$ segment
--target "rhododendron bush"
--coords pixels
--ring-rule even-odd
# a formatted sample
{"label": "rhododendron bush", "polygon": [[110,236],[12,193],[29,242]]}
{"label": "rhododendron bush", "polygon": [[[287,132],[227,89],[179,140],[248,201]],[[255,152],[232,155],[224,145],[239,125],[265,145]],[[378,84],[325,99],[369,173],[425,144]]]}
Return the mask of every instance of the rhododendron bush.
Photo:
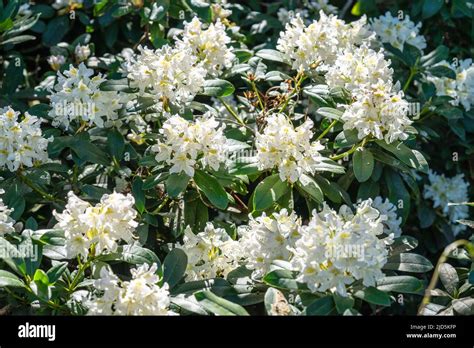
{"label": "rhododendron bush", "polygon": [[471,24],[474,8],[470,1],[320,1],[144,0],[82,0],[28,1],[0,1],[0,311],[9,314],[97,315],[474,315],[474,258],[471,181],[474,176],[474,72]]}

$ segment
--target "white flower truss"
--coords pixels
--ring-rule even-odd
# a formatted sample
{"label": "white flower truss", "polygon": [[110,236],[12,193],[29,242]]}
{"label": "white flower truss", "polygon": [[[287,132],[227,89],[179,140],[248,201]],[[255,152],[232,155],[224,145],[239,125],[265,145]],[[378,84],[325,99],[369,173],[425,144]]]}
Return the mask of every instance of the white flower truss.
{"label": "white flower truss", "polygon": [[[7,206],[4,204],[3,199],[0,198],[0,236],[7,234],[12,233],[15,231],[14,226],[13,226],[15,222],[10,216],[10,215],[13,211],[13,209],[11,209]],[[0,188],[0,194],[4,194],[4,190]]]}
{"label": "white flower truss", "polygon": [[48,143],[53,141],[53,137],[45,139],[42,134],[41,125],[42,120],[26,112],[23,118],[19,119],[20,112],[16,112],[10,107],[0,108],[0,169],[6,168],[12,172],[18,170],[21,166],[32,167],[37,163],[43,163],[49,161],[47,150]]}
{"label": "white flower truss", "polygon": [[90,125],[94,124],[101,128],[110,126],[118,117],[118,111],[126,101],[122,95],[115,91],[101,91],[99,87],[106,79],[100,74],[94,76],[94,72],[82,63],[76,68],[72,65],[63,73],[57,72],[58,80],[50,96],[52,108],[48,115],[53,118],[52,126],[56,127],[62,125],[68,129],[70,123],[76,120]]}
{"label": "white flower truss", "polygon": [[131,270],[132,275],[132,279],[128,281],[124,281],[120,279],[111,271],[107,267],[103,267],[100,272],[100,278],[94,281],[94,288],[102,292],[102,296],[94,296],[83,303],[88,309],[88,315],[177,315],[169,309],[170,305],[170,300],[169,287],[167,283],[159,286],[160,277],[156,274],[158,268],[156,262],[150,266],[146,263],[136,268]]}
{"label": "white flower truss", "polygon": [[150,148],[156,153],[156,160],[171,165],[170,173],[179,173],[184,172],[190,177],[194,176],[195,169],[198,164],[203,168],[208,166],[214,170],[218,170],[221,164],[226,162],[227,140],[223,134],[224,126],[219,127],[219,123],[215,119],[210,113],[206,113],[193,121],[189,121],[175,114],[165,121],[160,131],[164,138]]}
{"label": "white flower truss", "polygon": [[299,232],[301,225],[301,220],[293,211],[290,215],[286,209],[282,209],[281,211],[268,216],[264,213],[255,219],[251,215],[248,226],[239,226],[238,232],[240,236],[241,249],[244,254],[246,261],[246,266],[253,271],[253,276],[258,277],[264,276],[268,272],[273,261],[278,260],[288,261],[290,257],[289,247],[292,247],[294,242],[299,236]]}
{"label": "white flower truss", "polygon": [[184,233],[183,244],[179,246],[188,256],[188,261],[186,273],[186,279],[189,281],[207,279],[218,277],[225,277],[231,271],[238,267],[241,256],[239,242],[233,240],[223,228],[217,228],[211,223],[207,223],[204,231],[194,234],[190,227],[186,228]]}
{"label": "white flower truss", "polygon": [[344,106],[345,110],[341,118],[344,123],[343,127],[347,130],[357,129],[359,140],[371,135],[378,139],[384,139],[388,143],[398,140],[404,140],[409,137],[405,130],[412,122],[408,117],[409,104],[404,98],[403,91],[397,91],[399,84],[393,85],[392,79],[393,71],[389,66],[391,62],[384,59],[383,51],[376,52],[364,44],[351,50],[346,50],[337,57],[334,65],[330,66],[326,75],[329,87],[343,87],[351,92],[354,100],[352,104]]}
{"label": "white flower truss", "polygon": [[140,54],[128,65],[128,75],[131,87],[138,87],[141,94],[150,93],[157,101],[161,102],[167,100],[178,103],[185,103],[193,99],[195,95],[199,92],[204,84],[207,71],[198,63],[198,59],[193,53],[191,48],[173,48],[167,45],[157,50],[152,50],[145,47],[139,47]]}
{"label": "white flower truss", "polygon": [[390,12],[386,12],[386,14],[371,20],[371,29],[376,32],[378,38],[384,43],[389,43],[394,47],[402,51],[405,43],[409,44],[416,47],[422,52],[427,46],[425,37],[419,34],[422,24],[420,21],[416,26],[407,14],[402,20],[397,17],[393,17]]}
{"label": "white flower truss", "polygon": [[306,26],[302,18],[298,16],[293,19],[286,26],[284,32],[280,33],[277,48],[292,65],[293,69],[300,71],[304,70],[308,71],[316,67],[320,70],[325,70],[327,66],[333,64],[337,56],[338,52],[346,48],[358,45],[370,39],[374,35],[367,29],[365,16],[357,21],[347,24],[333,15],[328,16],[322,11],[320,11],[320,19]]}
{"label": "white flower truss", "polygon": [[211,23],[207,29],[203,29],[203,25],[197,17],[194,17],[191,22],[185,24],[182,39],[177,41],[177,48],[186,51],[190,50],[198,59],[202,66],[207,72],[209,76],[218,76],[224,68],[230,67],[235,56],[227,46],[231,40],[225,31],[225,27],[219,19],[215,23]]}
{"label": "white flower truss", "polygon": [[318,167],[325,158],[318,152],[325,148],[319,141],[311,141],[313,124],[312,120],[307,120],[301,125],[295,128],[285,114],[272,114],[266,118],[267,124],[262,133],[256,133],[256,139],[257,159],[260,170],[278,168],[280,178],[283,182],[287,180],[292,183],[296,182],[303,173],[310,173],[314,174]]}
{"label": "white flower truss", "polygon": [[125,195],[118,193],[107,194],[103,196],[98,204],[94,206],[87,202],[80,199],[72,191],[68,193],[68,202],[65,209],[62,213],[52,212],[58,222],[54,227],[65,231],[67,258],[73,258],[78,255],[86,257],[92,248],[96,256],[106,251],[113,252],[118,248],[118,242],[122,240],[128,243],[132,241],[133,237],[133,232],[139,224],[134,220],[138,214],[134,208],[135,201],[132,195]]}
{"label": "white flower truss", "polygon": [[393,236],[385,236],[383,221],[385,217],[376,209],[372,207],[372,199],[358,203],[354,214],[348,206],[343,205],[338,213],[325,204],[321,212],[313,211],[313,216],[308,225],[300,229],[301,236],[295,243],[295,247],[291,249],[293,255],[291,263],[295,270],[299,272],[297,280],[306,284],[312,292],[323,292],[329,290],[334,290],[342,296],[347,296],[347,286],[358,280],[362,280],[363,286],[375,286],[377,280],[383,277],[382,267],[387,263],[388,251],[388,245],[393,242]]}
{"label": "white flower truss", "polygon": [[464,180],[464,174],[459,174],[450,178],[447,177],[443,174],[439,175],[430,170],[428,176],[430,183],[425,185],[423,193],[424,198],[433,200],[433,208],[440,208],[444,216],[446,216],[452,225],[453,233],[456,235],[465,230],[466,230],[467,226],[460,224],[456,224],[457,220],[468,218],[469,208],[465,205],[453,205],[449,206],[448,203],[464,203],[469,200],[468,193],[469,183]]}
{"label": "white flower truss", "polygon": [[455,98],[449,102],[453,105],[456,106],[460,104],[468,111],[470,110],[472,105],[474,105],[474,65],[471,58],[450,64],[445,61],[438,63],[438,65],[450,67],[456,74],[456,78],[452,79],[447,77],[438,77],[430,75],[426,78],[436,86],[436,94],[439,96],[449,96]]}

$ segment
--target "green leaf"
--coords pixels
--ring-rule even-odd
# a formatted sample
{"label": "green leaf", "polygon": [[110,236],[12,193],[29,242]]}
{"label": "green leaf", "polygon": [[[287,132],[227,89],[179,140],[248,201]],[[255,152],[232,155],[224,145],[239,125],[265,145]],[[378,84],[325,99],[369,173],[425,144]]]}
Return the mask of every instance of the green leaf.
{"label": "green leaf", "polygon": [[156,254],[152,251],[146,248],[141,247],[137,244],[130,244],[124,245],[119,254],[119,259],[125,262],[135,265],[140,265],[146,263],[150,265],[156,263],[160,268],[160,261]]}
{"label": "green leaf", "polygon": [[210,6],[208,3],[198,0],[186,0],[187,3],[192,10],[197,14],[200,19],[206,22],[210,22],[212,19],[212,11]]}
{"label": "green leaf", "polygon": [[220,316],[233,316],[238,315],[243,316],[247,316],[249,315],[243,307],[239,305],[224,299],[216,295],[210,291],[201,291],[194,294],[196,299],[205,309],[214,314]]}
{"label": "green leaf", "polygon": [[442,283],[444,287],[449,293],[449,294],[454,295],[458,285],[459,281],[459,277],[454,267],[447,263],[442,263],[439,267],[439,276]]}
{"label": "green leaf", "polygon": [[228,205],[228,199],[226,191],[215,177],[200,170],[195,170],[194,180],[197,186],[204,194],[215,207],[222,210],[226,209]]}
{"label": "green leaf", "polygon": [[395,238],[393,243],[389,246],[390,252],[390,256],[398,254],[415,249],[418,245],[418,241],[414,237],[402,235],[402,236]]}
{"label": "green leaf", "polygon": [[217,79],[212,79],[214,80],[209,80],[205,81],[204,87],[203,94],[204,95],[215,97],[225,97],[231,95],[232,95],[235,90],[234,86],[229,82],[225,80]]}
{"label": "green leaf", "polygon": [[297,188],[301,189],[302,191],[306,193],[314,200],[319,203],[322,203],[324,199],[323,194],[323,192],[319,186],[316,181],[309,176],[305,174],[302,174],[299,179],[297,183]]}
{"label": "green leaf", "polygon": [[346,310],[351,309],[353,308],[355,301],[350,295],[345,297],[340,295],[336,292],[334,293],[333,294],[333,298],[337,311],[339,314],[343,314]]}
{"label": "green leaf", "polygon": [[253,205],[255,210],[259,211],[264,210],[272,206],[274,202],[275,202],[286,193],[289,191],[290,187],[286,181],[281,181],[278,174],[274,174],[274,175],[267,177],[262,181],[258,184],[255,190],[253,198]]}
{"label": "green leaf", "polygon": [[114,129],[110,130],[108,130],[107,135],[107,142],[109,153],[119,162],[122,158],[124,153],[125,145],[125,141],[123,135],[118,131]]}
{"label": "green leaf", "polygon": [[67,268],[68,264],[67,262],[57,262],[54,266],[49,269],[46,274],[47,274],[50,284],[54,284],[56,281],[60,279],[60,278]]}
{"label": "green leaf", "polygon": [[430,74],[435,76],[438,77],[446,77],[452,79],[456,79],[456,73],[450,68],[446,66],[442,65],[437,65],[427,69],[427,70]]}
{"label": "green leaf", "polygon": [[354,174],[356,178],[359,182],[364,182],[368,180],[371,176],[374,168],[374,161],[373,156],[369,149],[363,148],[356,151],[355,152],[352,159],[353,163],[353,168]]}
{"label": "green leaf", "polygon": [[25,285],[17,276],[12,273],[8,272],[9,271],[0,270],[0,288],[5,287],[25,287]]}
{"label": "green leaf", "polygon": [[422,201],[421,200],[418,206],[417,215],[420,222],[420,228],[427,228],[431,226],[434,222],[436,218],[436,215],[435,211],[424,202]]}
{"label": "green leaf", "polygon": [[382,140],[377,140],[376,143],[383,148],[388,151],[392,153],[399,159],[404,163],[411,167],[421,171],[426,174],[428,171],[428,165],[421,153],[415,150],[412,150],[402,143],[397,141],[389,144]]}
{"label": "green leaf", "polygon": [[359,141],[358,134],[357,130],[353,129],[349,130],[345,130],[339,133],[336,137],[334,143],[334,148],[342,148],[349,147],[355,144]]}
{"label": "green leaf", "polygon": [[285,61],[284,57],[282,53],[276,50],[272,49],[262,49],[256,53],[256,56],[267,60],[279,62],[284,63]]}
{"label": "green leaf", "polygon": [[322,107],[317,110],[316,113],[330,119],[340,120],[344,112],[340,110],[332,108],[326,107]]}
{"label": "green leaf", "polygon": [[185,273],[187,266],[188,259],[186,254],[182,249],[176,248],[171,250],[165,258],[163,265],[163,282],[168,283],[169,287],[172,288],[182,279]]}
{"label": "green leaf", "polygon": [[436,49],[425,55],[425,56],[421,57],[420,61],[423,67],[430,67],[439,62],[447,59],[449,55],[449,51],[448,47],[441,45],[439,45]]}
{"label": "green leaf", "polygon": [[45,31],[44,32],[42,38],[44,45],[50,47],[58,44],[67,33],[70,29],[69,24],[69,18],[67,14],[62,16],[56,17],[49,21]]}
{"label": "green leaf", "polygon": [[142,214],[145,210],[145,200],[146,202],[145,194],[143,190],[143,182],[140,177],[137,176],[133,181],[132,186],[132,192],[135,199],[135,205],[139,213]]}
{"label": "green leaf", "polygon": [[372,304],[384,306],[390,306],[391,303],[390,296],[386,293],[374,287],[368,287],[368,288],[361,290],[357,291],[354,295],[354,296]]}
{"label": "green leaf", "polygon": [[109,79],[105,81],[99,86],[100,90],[105,91],[114,91],[118,92],[131,93],[137,91],[137,89],[131,88],[129,85],[128,79],[124,78],[122,79]]}
{"label": "green leaf", "polygon": [[49,286],[50,282],[48,276],[43,270],[39,269],[38,268],[34,274],[34,275],[33,279],[35,283],[41,283],[47,286],[48,284]]}
{"label": "green leaf", "polygon": [[297,290],[306,289],[306,284],[298,283],[296,280],[298,273],[293,271],[282,269],[278,269],[273,271],[266,274],[263,278],[263,282],[268,285],[279,289],[292,290]]}
{"label": "green leaf", "polygon": [[443,6],[444,0],[423,0],[422,13],[422,18],[425,19],[433,16],[440,11],[441,7]]}
{"label": "green leaf", "polygon": [[400,253],[389,258],[383,268],[383,269],[400,271],[414,273],[424,273],[429,271],[434,268],[430,261],[424,257],[420,255],[411,253]]}
{"label": "green leaf", "polygon": [[186,188],[190,179],[190,177],[183,172],[179,173],[174,173],[170,174],[166,181],[166,184],[165,184],[167,192],[171,198],[177,198]]}
{"label": "green leaf", "polygon": [[423,282],[416,278],[411,276],[389,276],[381,279],[377,281],[377,289],[386,292],[408,293],[415,294],[419,294],[423,291],[424,286]]}
{"label": "green leaf", "polygon": [[306,309],[306,315],[317,316],[325,316],[329,315],[335,311],[335,306],[334,301],[332,296],[327,296],[320,298],[311,303]]}
{"label": "green leaf", "polygon": [[385,175],[384,177],[389,193],[388,197],[391,203],[394,204],[397,209],[397,214],[402,217],[403,222],[406,221],[410,212],[410,208],[411,204],[410,201],[411,198],[409,193],[405,186],[401,177],[398,173],[393,170],[389,168],[385,168]]}
{"label": "green leaf", "polygon": [[458,314],[465,315],[474,315],[474,298],[465,297],[467,298],[458,299],[454,299],[452,303],[452,305],[454,309]]}

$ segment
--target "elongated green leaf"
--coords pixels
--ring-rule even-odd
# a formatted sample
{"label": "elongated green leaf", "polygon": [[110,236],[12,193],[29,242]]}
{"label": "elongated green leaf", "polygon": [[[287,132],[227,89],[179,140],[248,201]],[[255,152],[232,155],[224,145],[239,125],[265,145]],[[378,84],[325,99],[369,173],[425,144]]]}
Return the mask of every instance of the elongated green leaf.
{"label": "elongated green leaf", "polygon": [[8,272],[9,271],[0,270],[0,288],[3,287],[25,287],[25,285],[17,276],[12,273]]}
{"label": "elongated green leaf", "polygon": [[343,111],[337,109],[326,107],[322,107],[317,110],[317,113],[327,118],[332,119],[339,120],[343,114]]}
{"label": "elongated green leaf", "polygon": [[411,276],[390,276],[381,279],[377,281],[377,289],[386,292],[409,293],[417,294],[421,294],[424,286],[423,282],[416,278]]}
{"label": "elongated green leaf", "polygon": [[225,80],[215,79],[213,80],[207,80],[204,85],[204,87],[203,94],[208,96],[217,97],[223,97],[231,95],[235,90],[234,86],[229,82]]}
{"label": "elongated green leaf", "polygon": [[187,266],[188,259],[186,254],[182,249],[176,248],[169,252],[165,259],[163,263],[163,282],[168,283],[170,288],[173,288],[183,277],[185,273]]}
{"label": "elongated green leaf", "polygon": [[197,301],[207,310],[212,313],[218,316],[233,316],[237,315],[242,316],[247,316],[249,315],[243,307],[239,305],[224,299],[216,295],[210,291],[201,291],[194,294]]}
{"label": "elongated green leaf", "polygon": [[355,176],[359,182],[364,182],[368,180],[371,176],[374,168],[374,161],[373,156],[369,149],[364,148],[356,151],[353,156],[353,168]]}
{"label": "elongated green leaf", "polygon": [[280,62],[284,63],[285,61],[284,57],[282,53],[276,50],[270,49],[262,49],[256,53],[256,56],[267,60],[273,61]]}
{"label": "elongated green leaf", "polygon": [[255,190],[253,198],[253,202],[255,210],[259,211],[264,210],[272,206],[272,204],[290,190],[289,186],[287,182],[281,181],[279,175],[275,174],[266,178],[258,184]]}
{"label": "elongated green leaf", "polygon": [[291,290],[306,289],[305,285],[296,281],[297,272],[290,271],[290,270],[279,269],[271,272],[265,275],[263,279],[263,282],[268,285],[276,288],[283,289]]}
{"label": "elongated green leaf", "polygon": [[382,269],[391,270],[395,270],[414,273],[422,273],[430,271],[433,267],[430,261],[424,257],[420,255],[411,253],[402,253],[390,257],[387,262]]}
{"label": "elongated green leaf", "polygon": [[386,293],[373,287],[368,287],[368,288],[361,290],[357,291],[354,295],[354,296],[372,304],[384,306],[390,306],[391,303],[390,296]]}
{"label": "elongated green leaf", "polygon": [[319,299],[318,299],[309,305],[306,309],[306,315],[317,316],[326,316],[331,314],[331,313],[335,312],[335,304],[332,296],[326,296]]}
{"label": "elongated green leaf", "polygon": [[173,173],[169,175],[166,181],[166,187],[167,193],[171,196],[169,197],[175,198],[179,196],[179,194],[185,190],[187,186],[190,179],[189,175],[188,177],[184,172],[180,173]]}
{"label": "elongated green leaf", "polygon": [[199,170],[196,170],[194,178],[196,185],[204,194],[214,206],[218,208],[223,210],[227,208],[228,204],[228,199],[226,191],[215,177],[209,174]]}
{"label": "elongated green leaf", "polygon": [[321,189],[315,180],[305,174],[302,174],[299,179],[296,186],[306,193],[314,200],[317,202],[322,203],[324,199],[322,190]]}

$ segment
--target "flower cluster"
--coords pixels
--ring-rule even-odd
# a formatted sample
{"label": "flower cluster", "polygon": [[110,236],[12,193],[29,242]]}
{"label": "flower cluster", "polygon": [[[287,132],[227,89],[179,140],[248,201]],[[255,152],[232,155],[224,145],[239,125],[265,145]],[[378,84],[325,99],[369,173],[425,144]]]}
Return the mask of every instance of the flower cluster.
{"label": "flower cluster", "polygon": [[402,51],[405,43],[409,44],[416,47],[421,51],[426,48],[427,44],[424,36],[419,34],[422,24],[421,22],[415,25],[415,23],[411,21],[408,15],[404,16],[402,21],[399,17],[393,17],[390,12],[384,13],[386,14],[372,20],[371,21],[371,29],[376,32],[377,36],[382,43],[388,43],[394,47]]}
{"label": "flower cluster", "polygon": [[468,201],[468,191],[469,183],[464,180],[464,175],[460,174],[450,178],[447,177],[443,174],[439,175],[432,171],[430,171],[428,175],[430,184],[425,185],[423,193],[424,198],[433,200],[433,208],[440,208],[444,216],[447,217],[452,225],[452,229],[455,235],[456,235],[465,230],[467,226],[460,224],[456,224],[458,220],[467,218],[469,209],[468,206],[462,205],[449,205],[449,203],[464,203]]}
{"label": "flower cluster", "polygon": [[43,163],[49,161],[47,151],[48,142],[54,141],[52,137],[45,139],[42,134],[41,125],[42,121],[35,116],[33,116],[26,112],[24,116],[21,120],[17,119],[20,113],[15,111],[10,107],[0,109],[0,169],[6,168],[10,171],[14,172],[22,166],[31,167],[35,165],[35,162]]}
{"label": "flower cluster", "polygon": [[223,228],[215,228],[212,223],[208,223],[203,231],[196,234],[189,227],[184,231],[183,244],[179,247],[187,254],[188,260],[186,275],[186,279],[191,281],[219,277],[225,277],[231,271],[238,267],[241,256],[239,243],[233,240]]}
{"label": "flower cluster", "polygon": [[139,47],[140,54],[131,62],[128,68],[128,75],[131,87],[138,87],[142,94],[147,93],[151,94],[157,101],[162,101],[167,100],[178,103],[184,103],[191,100],[200,90],[204,83],[207,72],[201,65],[198,65],[198,58],[192,54],[191,49],[179,49],[165,46],[156,50],[152,50],[145,47]]}
{"label": "flower cluster", "polygon": [[383,51],[376,52],[364,44],[351,50],[346,50],[337,57],[335,64],[330,67],[326,76],[329,87],[343,87],[351,92],[354,100],[352,104],[344,106],[345,110],[341,118],[344,123],[344,129],[357,129],[359,139],[371,135],[378,139],[384,139],[388,143],[398,140],[405,140],[408,136],[406,129],[412,122],[407,116],[409,107],[408,103],[404,98],[403,92],[397,91],[398,85],[393,85],[393,70],[389,67],[390,62],[384,59]]}
{"label": "flower cluster", "polygon": [[317,67],[324,71],[328,66],[333,64],[339,52],[345,48],[360,44],[373,36],[367,28],[365,15],[360,20],[347,24],[333,15],[327,15],[322,11],[320,11],[320,19],[306,26],[302,18],[298,16],[293,19],[286,26],[284,32],[280,33],[277,48],[292,65],[293,69],[300,71],[304,70],[308,71]]}
{"label": "flower cluster", "polygon": [[52,108],[48,115],[53,118],[53,127],[62,126],[69,128],[71,122],[76,121],[90,125],[94,124],[98,127],[102,128],[111,126],[118,117],[118,111],[126,102],[125,95],[114,91],[100,91],[99,86],[107,80],[100,74],[94,76],[94,71],[86,67],[83,62],[77,68],[71,65],[68,70],[63,72],[57,71],[58,80],[50,97]]}
{"label": "flower cluster", "polygon": [[208,166],[214,170],[218,170],[221,163],[226,163],[226,158],[225,154],[227,147],[227,140],[223,134],[224,127],[219,127],[219,123],[208,112],[201,117],[193,121],[189,121],[175,114],[165,121],[160,131],[163,136],[163,140],[158,140],[158,143],[152,146],[151,150],[157,153],[156,160],[171,165],[170,173],[186,173],[189,177],[193,177],[196,165],[199,164],[204,168]]}
{"label": "flower cluster", "polygon": [[197,57],[200,64],[207,72],[208,76],[218,76],[224,68],[230,67],[235,56],[227,45],[231,40],[225,31],[225,27],[219,19],[214,23],[210,24],[207,29],[203,29],[203,25],[197,17],[194,17],[191,22],[185,24],[182,39],[177,41],[177,48],[186,51],[190,51]]}
{"label": "flower cluster", "polygon": [[102,296],[94,296],[84,303],[88,310],[88,315],[175,315],[176,313],[170,311],[170,297],[167,282],[160,286],[156,283],[160,282],[160,277],[156,274],[158,268],[156,262],[150,266],[147,264],[143,264],[137,268],[131,270],[132,279],[128,281],[124,281],[120,279],[112,272],[107,267],[103,267],[100,272],[100,277],[94,281],[94,288],[102,292]]}
{"label": "flower cluster", "polygon": [[466,111],[469,111],[474,103],[474,65],[471,58],[449,64],[446,60],[441,62],[437,65],[446,66],[454,70],[457,78],[453,79],[446,77],[437,77],[431,75],[427,76],[427,80],[433,83],[436,88],[436,94],[439,96],[449,96],[454,99],[449,102],[453,105],[456,106],[460,104],[464,107]]}
{"label": "flower cluster", "polygon": [[307,120],[301,125],[295,128],[287,117],[283,114],[272,114],[266,118],[267,124],[262,133],[257,133],[256,136],[257,161],[261,170],[278,167],[280,179],[284,181],[296,182],[303,173],[314,173],[321,162],[325,159],[318,151],[325,149],[318,140],[311,143],[313,123],[311,120]]}
{"label": "flower cluster", "polygon": [[65,232],[67,257],[72,258],[78,255],[85,257],[91,252],[96,253],[93,255],[98,255],[106,251],[112,252],[116,250],[118,246],[118,242],[122,240],[128,243],[132,241],[133,237],[133,232],[138,225],[135,220],[137,213],[134,208],[135,201],[132,195],[124,195],[119,193],[107,194],[103,196],[98,204],[94,206],[87,202],[78,198],[72,191],[68,193],[68,201],[65,209],[62,213],[52,212],[58,222],[55,227],[61,229]]}
{"label": "flower cluster", "polygon": [[284,209],[279,212],[268,216],[264,213],[260,216],[256,218],[251,217],[248,226],[240,226],[238,232],[241,237],[239,241],[246,260],[246,266],[253,271],[254,277],[260,277],[266,274],[269,270],[271,265],[274,260],[281,260],[288,261],[291,255],[289,248],[293,246],[294,241],[299,237],[301,221],[293,211],[290,215],[287,210]]}
{"label": "flower cluster", "polygon": [[[15,230],[13,226],[15,222],[10,216],[11,212],[12,214],[13,209],[9,209],[4,203],[2,199],[0,197],[0,236],[14,232]],[[4,194],[4,190],[0,189],[0,194]]]}
{"label": "flower cluster", "polygon": [[377,280],[383,277],[382,268],[387,261],[388,253],[388,245],[393,242],[393,236],[383,236],[385,216],[372,206],[372,199],[358,203],[355,214],[345,204],[337,212],[325,204],[322,211],[318,213],[314,211],[313,216],[308,225],[300,230],[301,237],[295,242],[295,246],[292,250],[293,255],[291,263],[295,270],[300,271],[297,280],[306,284],[311,291],[318,292],[334,289],[342,296],[346,296],[347,292],[346,286],[360,279],[365,286],[375,286]]}

